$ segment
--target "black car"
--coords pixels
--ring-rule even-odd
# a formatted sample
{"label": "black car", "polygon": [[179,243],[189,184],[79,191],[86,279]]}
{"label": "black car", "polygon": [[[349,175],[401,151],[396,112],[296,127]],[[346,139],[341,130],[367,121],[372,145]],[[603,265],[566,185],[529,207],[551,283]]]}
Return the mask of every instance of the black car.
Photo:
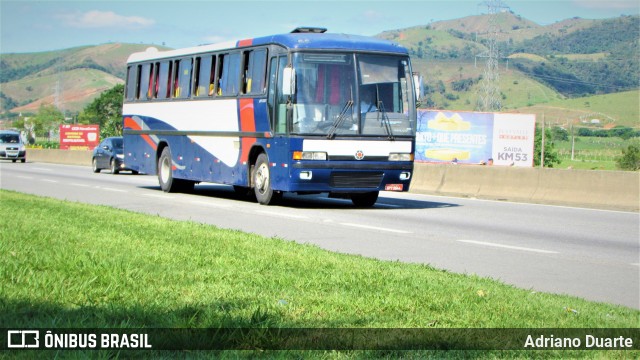
{"label": "black car", "polygon": [[131,171],[134,175],[139,172],[127,168],[124,163],[123,137],[110,137],[105,139],[93,150],[92,159],[92,168],[94,173],[98,173],[103,169],[110,169],[112,174],[117,174],[121,171]]}

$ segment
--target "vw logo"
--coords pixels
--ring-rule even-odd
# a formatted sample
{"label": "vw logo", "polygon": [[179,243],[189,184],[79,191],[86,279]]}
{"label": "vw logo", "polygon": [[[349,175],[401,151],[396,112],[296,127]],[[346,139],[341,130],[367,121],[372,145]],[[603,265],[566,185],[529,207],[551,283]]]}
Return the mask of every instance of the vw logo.
{"label": "vw logo", "polygon": [[356,151],[356,152],[354,156],[356,160],[362,160],[364,157],[365,156],[363,151],[360,150]]}

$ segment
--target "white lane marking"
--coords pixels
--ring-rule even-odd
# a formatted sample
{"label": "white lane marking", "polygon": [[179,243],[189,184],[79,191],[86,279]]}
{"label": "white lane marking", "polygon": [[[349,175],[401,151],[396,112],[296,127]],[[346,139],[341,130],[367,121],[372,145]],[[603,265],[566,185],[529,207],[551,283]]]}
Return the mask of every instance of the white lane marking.
{"label": "white lane marking", "polygon": [[91,185],[85,184],[75,183],[70,184],[73,186],[80,187],[91,187]]}
{"label": "white lane marking", "polygon": [[281,217],[297,219],[309,219],[309,217],[301,215],[297,215],[289,214],[281,212],[270,211],[262,210],[257,210],[254,212],[259,213],[265,214],[267,215]]}
{"label": "white lane marking", "polygon": [[629,265],[635,266],[639,266],[640,268],[640,263],[632,263]]}
{"label": "white lane marking", "polygon": [[410,234],[413,232],[407,231],[394,229],[378,227],[371,226],[353,223],[340,223],[340,226],[341,225],[360,228],[372,230],[391,232],[395,233],[404,234]]}
{"label": "white lane marking", "polygon": [[516,250],[534,252],[538,253],[555,254],[560,253],[556,251],[545,250],[532,248],[513,246],[494,243],[477,241],[471,240],[458,240],[458,242],[468,243],[473,244],[484,246],[502,248]]}
{"label": "white lane marking", "polygon": [[231,206],[227,204],[222,204],[210,202],[198,201],[191,201],[191,203],[195,204],[200,205],[217,208],[228,208]]}
{"label": "white lane marking", "polygon": [[108,191],[117,192],[125,193],[129,191],[119,189],[104,187],[96,187],[99,189]]}
{"label": "white lane marking", "polygon": [[48,171],[49,172],[53,171],[53,169],[46,168],[36,167],[31,168],[34,170],[44,171]]}
{"label": "white lane marking", "polygon": [[148,194],[144,193],[146,194],[140,194],[143,196],[156,198],[167,199],[174,199],[174,197],[172,196],[160,194]]}
{"label": "white lane marking", "polygon": [[550,207],[573,210],[581,210],[597,212],[622,213],[625,214],[637,214],[637,212],[632,211],[603,209],[582,207],[577,206],[568,206],[548,204],[529,203],[525,202],[496,200],[489,199],[473,198],[470,197],[468,198],[442,195],[430,194],[426,194],[412,193],[408,193],[412,196],[431,198],[435,197],[462,201],[490,202],[493,203],[500,204],[519,205],[537,207]]}
{"label": "white lane marking", "polygon": [[41,181],[51,183],[57,183],[59,182],[55,180],[45,179],[38,179]]}

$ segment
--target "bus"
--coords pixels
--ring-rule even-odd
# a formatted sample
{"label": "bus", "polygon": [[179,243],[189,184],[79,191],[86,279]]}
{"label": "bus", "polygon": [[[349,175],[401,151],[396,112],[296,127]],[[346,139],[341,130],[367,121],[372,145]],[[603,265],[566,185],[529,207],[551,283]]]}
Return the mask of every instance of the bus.
{"label": "bus", "polygon": [[254,195],[260,204],[267,205],[278,201],[284,193],[309,194],[328,193],[330,197],[351,199],[355,206],[370,207],[376,203],[380,191],[408,191],[413,170],[416,127],[416,93],[420,86],[417,74],[413,74],[407,50],[395,43],[379,39],[352,35],[327,33],[325,28],[297,28],[290,33],[176,50],[160,51],[155,48],[132,54],[128,57],[123,112],[124,161],[131,170],[157,176],[161,190],[168,192],[191,192],[197,183],[206,182],[230,185],[238,192]]}

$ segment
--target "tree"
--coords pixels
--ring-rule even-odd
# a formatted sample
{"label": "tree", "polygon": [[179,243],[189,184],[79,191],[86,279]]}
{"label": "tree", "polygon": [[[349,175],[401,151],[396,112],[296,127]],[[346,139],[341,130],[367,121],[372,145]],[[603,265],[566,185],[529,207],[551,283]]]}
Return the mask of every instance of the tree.
{"label": "tree", "polygon": [[636,145],[629,145],[627,148],[622,150],[622,156],[616,159],[616,163],[617,167],[623,170],[627,170],[636,171],[640,170],[640,146]]}
{"label": "tree", "polygon": [[[552,168],[554,164],[559,164],[560,160],[554,145],[552,137],[552,133],[550,129],[545,129],[544,158],[544,166]],[[541,162],[542,138],[542,132],[540,128],[536,128],[535,136],[534,141],[534,166],[539,166]]]}
{"label": "tree", "polygon": [[96,124],[100,125],[101,138],[105,138],[111,136],[117,136],[122,135],[122,105],[124,94],[124,85],[120,84],[104,92],[97,98],[83,109],[82,113],[78,117],[79,122],[83,124]]}
{"label": "tree", "polygon": [[50,136],[50,132],[57,130],[64,120],[64,116],[54,105],[48,104],[50,105],[41,104],[37,114],[35,116],[24,122],[24,127],[29,129],[31,133],[35,134],[35,136]]}

